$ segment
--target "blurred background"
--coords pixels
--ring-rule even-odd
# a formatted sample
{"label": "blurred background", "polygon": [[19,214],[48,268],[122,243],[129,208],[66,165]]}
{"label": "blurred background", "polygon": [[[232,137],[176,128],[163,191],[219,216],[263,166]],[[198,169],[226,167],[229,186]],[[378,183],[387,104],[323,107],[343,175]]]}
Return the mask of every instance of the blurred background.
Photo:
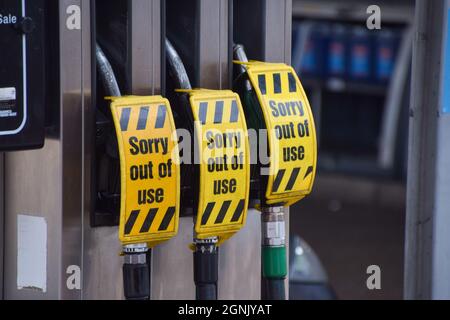
{"label": "blurred background", "polygon": [[[314,192],[310,197],[293,207],[291,211],[291,239],[295,244],[291,250],[291,298],[304,298],[295,296],[296,286],[323,283],[330,290],[313,293],[309,298],[368,299],[403,299],[403,259],[404,255],[406,174],[408,139],[408,117],[411,75],[412,43],[412,26],[414,18],[414,0],[376,1],[381,10],[381,30],[369,30],[366,25],[368,8],[374,1],[326,0],[293,0],[293,35],[292,62],[308,94],[315,116],[319,137],[319,170]],[[370,291],[367,287],[367,268],[372,265],[380,266],[382,273],[382,289]],[[312,264],[323,264],[324,271],[320,274],[310,274]],[[317,260],[311,252],[310,259],[294,259],[305,255],[311,251],[316,252]],[[297,290],[303,294],[309,291]]]}

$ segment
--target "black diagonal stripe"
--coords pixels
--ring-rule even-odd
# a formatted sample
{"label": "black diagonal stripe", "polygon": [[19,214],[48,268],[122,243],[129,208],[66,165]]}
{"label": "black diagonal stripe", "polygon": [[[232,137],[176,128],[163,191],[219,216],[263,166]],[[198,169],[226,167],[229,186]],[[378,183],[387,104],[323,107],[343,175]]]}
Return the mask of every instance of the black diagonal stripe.
{"label": "black diagonal stripe", "polygon": [[267,90],[266,77],[265,75],[259,75],[258,77],[259,87],[261,91],[262,95],[266,95],[267,94]]}
{"label": "black diagonal stripe", "polygon": [[234,100],[232,101],[231,112],[230,119],[230,123],[234,123],[238,122],[239,118],[239,112],[238,105],[236,100]]}
{"label": "black diagonal stripe", "polygon": [[223,121],[224,103],[224,101],[217,101],[216,103],[215,112],[214,123],[217,124],[221,124]]}
{"label": "black diagonal stripe", "polygon": [[159,231],[166,231],[169,226],[175,214],[176,210],[176,208],[174,207],[169,207],[163,219],[159,228]]}
{"label": "black diagonal stripe", "polygon": [[285,174],[286,170],[285,171],[284,169],[279,171],[273,185],[273,189],[272,187],[273,192],[277,192],[280,186]]}
{"label": "black diagonal stripe", "polygon": [[312,167],[311,165],[307,170],[307,171],[304,177],[304,180],[311,174],[313,173],[314,169],[313,165]]}
{"label": "black diagonal stripe", "polygon": [[138,217],[140,213],[140,210],[136,210],[132,211],[126,223],[125,228],[125,235],[129,235],[131,232]]}
{"label": "black diagonal stripe", "polygon": [[207,116],[208,103],[206,102],[202,102],[204,103],[200,103],[199,115],[199,119],[202,125],[204,125],[206,124]]}
{"label": "black diagonal stripe", "polygon": [[122,132],[126,132],[128,129],[131,112],[131,108],[124,108],[122,111],[120,120],[121,130]]}
{"label": "black diagonal stripe", "polygon": [[215,206],[215,204],[213,201],[212,203],[208,203],[208,204],[202,216],[202,220],[201,224],[204,225],[206,225],[208,222],[210,216]]}
{"label": "black diagonal stripe", "polygon": [[142,107],[140,110],[139,120],[138,123],[137,130],[145,130],[147,125],[148,118],[149,112],[149,107]]}
{"label": "black diagonal stripe", "polygon": [[274,89],[274,93],[276,94],[280,94],[282,92],[281,83],[281,77],[280,73],[275,73],[274,75],[273,73]]}
{"label": "black diagonal stripe", "polygon": [[215,224],[219,224],[223,223],[224,220],[227,212],[232,202],[233,201],[225,201],[222,205],[221,209],[219,213],[219,214],[216,219]]}
{"label": "black diagonal stripe", "polygon": [[294,93],[297,92],[297,85],[296,80],[293,74],[291,73],[288,74],[289,82],[289,87],[290,93]]}
{"label": "black diagonal stripe", "polygon": [[291,191],[293,188],[296,182],[301,169],[302,168],[295,168],[292,172],[292,173],[286,188],[285,191]]}
{"label": "black diagonal stripe", "polygon": [[167,110],[165,105],[160,105],[158,109],[157,119],[156,122],[155,129],[160,129],[164,128],[166,120],[166,118]]}
{"label": "black diagonal stripe", "polygon": [[240,201],[233,216],[231,220],[231,222],[238,222],[240,219],[244,210],[245,203],[245,199],[244,199]]}
{"label": "black diagonal stripe", "polygon": [[149,232],[155,218],[158,211],[158,209],[157,208],[153,208],[151,209],[150,209],[144,222],[140,230],[140,233],[145,233]]}

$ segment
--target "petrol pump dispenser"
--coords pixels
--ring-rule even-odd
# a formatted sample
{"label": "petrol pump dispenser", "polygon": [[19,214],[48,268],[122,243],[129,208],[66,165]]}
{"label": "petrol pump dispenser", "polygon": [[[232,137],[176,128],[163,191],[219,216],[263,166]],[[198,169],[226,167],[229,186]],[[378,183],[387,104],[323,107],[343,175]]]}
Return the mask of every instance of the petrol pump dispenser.
{"label": "petrol pump dispenser", "polygon": [[[166,46],[170,72],[179,88],[177,92],[182,103],[177,110],[179,117],[179,127],[189,130],[194,136],[194,157],[195,165],[183,166],[183,176],[190,178],[188,182],[186,178],[184,182],[190,184],[194,195],[192,203],[187,198],[182,202],[187,206],[192,206],[194,217],[194,240],[191,248],[194,252],[194,281],[196,285],[196,300],[217,300],[218,264],[218,247],[240,230],[245,224],[249,199],[250,175],[250,157],[246,123],[243,109],[238,95],[228,90],[220,90],[192,89],[182,62],[172,45],[167,41]],[[184,148],[182,143],[180,149]]]}
{"label": "petrol pump dispenser", "polygon": [[111,66],[98,45],[96,51],[99,73],[106,92],[112,96],[107,98],[111,101],[111,112],[117,137],[117,143],[120,162],[120,212],[119,237],[123,247],[124,263],[123,267],[124,287],[125,298],[132,300],[141,300],[150,299],[150,264],[148,260],[153,247],[172,238],[177,234],[178,229],[180,198],[180,165],[175,125],[170,105],[168,100],[160,96],[136,96],[120,97],[120,92]]}
{"label": "petrol pump dispenser", "polygon": [[253,178],[260,184],[260,209],[262,213],[262,280],[261,287],[263,300],[285,300],[285,280],[287,275],[286,254],[286,237],[284,208],[292,205],[307,196],[312,190],[316,172],[317,154],[317,147],[315,125],[311,109],[306,95],[300,81],[292,67],[280,63],[248,62],[243,46],[236,45],[234,51],[236,62],[239,66],[240,74],[237,79],[235,86],[242,99],[248,123],[250,129],[267,131],[267,138],[259,141],[260,146],[267,141],[270,162],[266,165],[259,161],[255,168]]}

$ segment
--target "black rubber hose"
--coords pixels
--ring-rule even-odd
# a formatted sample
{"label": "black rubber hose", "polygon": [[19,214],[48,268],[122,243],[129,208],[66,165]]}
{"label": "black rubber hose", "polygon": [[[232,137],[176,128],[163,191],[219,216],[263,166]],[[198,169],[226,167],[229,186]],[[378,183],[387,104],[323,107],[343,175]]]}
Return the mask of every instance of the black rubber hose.
{"label": "black rubber hose", "polygon": [[117,97],[121,96],[121,94],[117,80],[114,72],[111,65],[103,51],[100,46],[96,43],[96,60],[100,78],[102,84],[107,94],[107,95]]}
{"label": "black rubber hose", "polygon": [[167,59],[169,67],[170,75],[171,73],[173,79],[177,82],[176,87],[180,89],[184,89],[188,90],[192,89],[192,87],[184,65],[180,57],[171,43],[167,38],[165,41]]}
{"label": "black rubber hose", "polygon": [[262,300],[267,301],[287,300],[286,299],[285,280],[283,279],[271,279],[263,278],[261,284],[263,288],[262,293]]}
{"label": "black rubber hose", "polygon": [[217,294],[218,290],[217,286],[218,280],[218,248],[215,244],[205,245],[197,245],[196,251],[194,253],[194,280],[196,287],[196,300],[217,300]]}
{"label": "black rubber hose", "polygon": [[125,257],[126,261],[123,265],[123,275],[124,295],[127,300],[150,300],[150,276],[151,272],[150,269],[150,265],[148,257],[150,256],[149,253],[142,253],[138,254],[127,254]]}

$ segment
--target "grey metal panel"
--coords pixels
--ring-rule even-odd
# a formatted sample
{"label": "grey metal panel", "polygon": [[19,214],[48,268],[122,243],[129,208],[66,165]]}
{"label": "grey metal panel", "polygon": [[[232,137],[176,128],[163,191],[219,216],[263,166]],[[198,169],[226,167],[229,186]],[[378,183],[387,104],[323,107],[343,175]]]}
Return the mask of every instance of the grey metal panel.
{"label": "grey metal panel", "polygon": [[378,161],[379,166],[384,169],[393,169],[398,138],[399,121],[402,108],[402,101],[405,91],[408,90],[409,73],[411,66],[411,62],[413,31],[413,27],[409,26],[403,33],[403,38],[398,55],[398,59],[388,92],[383,115],[381,135],[379,146]]}
{"label": "grey metal panel", "polygon": [[227,89],[230,87],[229,78],[230,55],[229,38],[229,17],[229,0],[211,0],[209,1],[199,1],[199,13],[198,22],[199,26],[198,45],[198,54],[197,58],[200,77],[200,81],[199,86],[212,89]]}
{"label": "grey metal panel", "polygon": [[156,247],[153,251],[152,280],[152,299],[159,300],[165,299],[182,300],[195,300],[195,286],[193,276],[193,254],[189,247],[193,240],[193,219],[190,217],[180,218],[179,231],[177,236],[173,239]]}
{"label": "grey metal panel", "polygon": [[[79,299],[81,295],[79,290],[68,290],[66,283],[66,268],[72,265],[81,266],[82,248],[82,207],[83,141],[83,112],[89,103],[90,87],[90,46],[86,39],[90,33],[89,22],[89,10],[90,2],[86,0],[71,1],[67,0],[59,0],[60,92],[58,93],[60,98],[60,131],[58,139],[46,139],[44,149],[36,151],[22,152],[7,154],[5,164],[8,171],[5,178],[6,186],[5,223],[7,229],[6,238],[7,242],[5,272],[5,298],[10,299]],[[31,289],[17,290],[17,283],[17,217],[21,214],[42,217],[47,221],[47,292],[41,292]],[[67,7],[75,4],[81,8],[82,26],[81,30],[70,30],[66,27]]]}
{"label": "grey metal panel", "polygon": [[131,31],[132,51],[131,55],[132,85],[133,94],[140,95],[161,94],[161,13],[161,4],[159,0],[131,0],[131,13],[132,17],[131,24]]}
{"label": "grey metal panel", "polygon": [[[436,182],[434,232],[433,242],[432,291],[432,298],[446,300],[450,299],[450,236],[449,232],[450,220],[449,210],[450,206],[450,139],[450,114],[438,113],[438,119],[437,138],[436,142],[437,146],[436,160]],[[440,92],[440,97],[443,96],[444,91],[450,90],[448,82],[444,81],[444,75],[450,71],[445,69],[449,62],[450,58],[445,51],[450,45],[447,41],[449,29],[448,21],[450,12],[450,1],[447,0],[444,6],[444,20],[441,25],[443,40],[442,52],[443,52],[441,65],[442,69]],[[444,99],[442,99],[438,105],[442,111]]]}
{"label": "grey metal panel", "polygon": [[[442,31],[445,1],[427,1],[421,0],[416,2],[416,18],[413,54],[412,89],[410,119],[409,161],[408,176],[406,234],[405,271],[405,299],[430,299],[432,295],[432,272],[434,227],[436,220],[435,193],[445,191],[436,189],[437,170],[436,166],[437,140],[437,128],[439,116],[439,88],[441,76]],[[444,173],[439,170],[440,175]]]}
{"label": "grey metal panel", "polygon": [[[61,142],[56,140],[46,140],[44,150],[10,153],[5,156],[5,252],[4,277],[4,299],[60,299],[62,221],[61,209],[62,205],[61,164]],[[46,218],[48,232],[47,239],[48,243],[47,250],[47,293],[35,291],[30,289],[18,290],[17,285],[17,257],[18,253],[17,242],[18,237],[17,230],[17,219],[20,214]]]}
{"label": "grey metal panel", "polygon": [[450,116],[440,111],[444,108],[441,98],[447,89],[444,77],[448,57],[445,51],[448,28],[447,22],[450,5],[449,1],[418,1],[416,11],[416,30],[413,59],[412,103],[410,125],[410,146],[408,179],[407,220],[405,275],[405,299],[450,299],[450,245],[448,227],[450,220],[448,213],[450,188],[450,174],[449,167],[450,147],[448,138],[450,134]]}
{"label": "grey metal panel", "polygon": [[263,42],[264,44],[264,61],[269,62],[284,62],[288,64],[291,64],[292,46],[292,0],[273,1],[269,0],[265,0],[265,11],[264,26],[265,30]]}
{"label": "grey metal panel", "polygon": [[[71,265],[82,266],[83,215],[83,202],[84,198],[83,187],[83,167],[84,161],[83,156],[84,140],[84,113],[89,104],[90,90],[90,70],[91,66],[90,53],[90,1],[86,0],[73,1],[69,0],[61,0],[60,5],[60,62],[62,69],[60,76],[61,98],[61,107],[62,174],[62,214],[63,218],[62,225],[63,229],[61,243],[62,256],[61,299],[81,299],[81,290],[68,290],[65,282],[66,276],[66,269]],[[82,30],[70,30],[66,28],[66,13],[67,7],[76,4],[81,7]]]}
{"label": "grey metal panel", "polygon": [[[92,39],[95,26],[92,26],[92,5],[90,0],[82,0],[83,12],[83,31],[81,35],[81,43],[82,71],[81,86],[83,93],[82,99],[81,134],[82,152],[80,161],[81,167],[81,182],[82,190],[80,191],[81,203],[81,239],[79,239],[81,244],[80,258],[81,278],[81,288],[80,295],[75,297],[78,299],[84,299],[86,290],[86,280],[101,279],[102,272],[97,273],[97,276],[89,278],[85,272],[87,263],[86,258],[87,256],[86,251],[90,249],[86,244],[95,242],[89,242],[89,233],[85,230],[90,230],[90,216],[92,205],[92,168],[93,148],[95,141],[95,131],[93,118],[95,120],[95,106],[92,105],[92,84],[93,78],[92,71]],[[92,282],[87,283],[92,284]]]}
{"label": "grey metal panel", "polygon": [[86,300],[123,300],[122,266],[123,260],[119,255],[122,249],[122,247],[118,239],[118,232],[117,227],[113,228],[91,228],[85,224],[85,233],[83,259],[83,281],[82,298]]}
{"label": "grey metal panel", "polygon": [[437,154],[436,185],[434,230],[433,245],[432,286],[432,299],[450,300],[450,240],[449,233],[450,219],[449,210],[450,204],[449,200],[450,190],[450,175],[449,171],[450,165],[450,146],[449,142],[450,132],[450,117],[448,115],[439,119],[438,139],[439,143]]}
{"label": "grey metal panel", "polygon": [[291,63],[292,47],[292,0],[281,0],[277,1],[267,0],[240,0],[235,2],[234,7],[235,20],[234,37],[234,41],[244,45],[246,49],[247,55],[250,60],[259,60],[269,62],[280,62]]}
{"label": "grey metal panel", "polygon": [[[260,299],[260,293],[260,213],[255,210],[249,210],[246,226],[237,234],[219,248],[219,281],[218,286],[220,299],[231,300]],[[195,286],[193,278],[193,254],[189,247],[193,238],[193,218],[180,218],[179,234],[172,240],[159,246],[153,251],[152,282],[152,299],[160,299],[191,300],[195,299]]]}
{"label": "grey metal panel", "polygon": [[251,209],[248,213],[246,225],[242,230],[220,247],[219,251],[220,255],[219,282],[219,298],[225,300],[250,300],[260,299],[261,287],[260,289],[261,263],[261,214],[257,210]]}

